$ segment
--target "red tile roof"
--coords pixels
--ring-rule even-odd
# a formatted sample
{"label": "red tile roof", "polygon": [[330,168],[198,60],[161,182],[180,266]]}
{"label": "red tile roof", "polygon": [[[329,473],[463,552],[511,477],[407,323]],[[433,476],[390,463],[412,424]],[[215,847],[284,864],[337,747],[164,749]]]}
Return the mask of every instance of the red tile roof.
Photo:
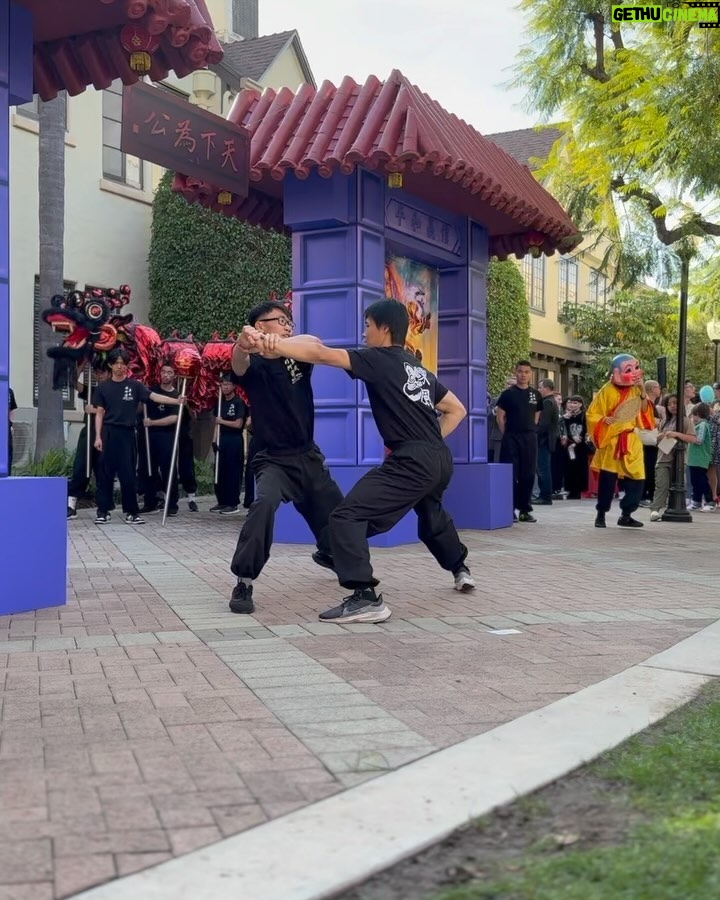
{"label": "red tile roof", "polygon": [[157,81],[173,70],[181,77],[222,59],[222,51],[204,0],[54,0],[17,0],[33,13],[34,41],[34,74],[35,90],[43,100],[50,100],[63,90],[74,96],[91,84],[102,90],[119,78],[126,84],[137,82],[138,76],[129,66],[127,56],[119,41],[120,28],[128,24],[142,25],[160,40],[160,45],[152,55],[151,79]]}
{"label": "red tile roof", "polygon": [[174,189],[203,205],[266,227],[282,228],[282,180],[289,170],[303,180],[314,169],[327,178],[335,172],[350,174],[357,165],[383,173],[403,172],[403,186],[408,192],[456,213],[470,216],[487,227],[491,240],[491,252],[504,259],[513,252],[522,257],[532,244],[542,244],[543,253],[567,252],[581,241],[576,227],[556,200],[533,178],[531,172],[457,116],[449,113],[395,69],[384,83],[372,75],[362,86],[347,76],[338,88],[326,81],[318,89],[303,84],[294,95],[289,89],[257,91],[246,89],[238,95],[227,118],[247,128],[251,135],[250,197],[221,207],[217,204],[218,189],[181,173],[175,176]]}

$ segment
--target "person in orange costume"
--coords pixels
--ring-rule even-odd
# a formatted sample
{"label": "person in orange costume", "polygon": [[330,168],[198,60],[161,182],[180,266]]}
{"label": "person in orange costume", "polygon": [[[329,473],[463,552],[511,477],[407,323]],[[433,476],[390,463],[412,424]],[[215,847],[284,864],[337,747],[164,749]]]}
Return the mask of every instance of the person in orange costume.
{"label": "person in orange costume", "polygon": [[617,480],[623,478],[624,495],[620,502],[619,527],[641,528],[644,524],[632,517],[642,498],[645,475],[642,443],[635,429],[653,429],[655,425],[652,405],[645,396],[643,372],[637,359],[629,354],[619,354],[612,360],[609,380],[598,392],[589,406],[586,416],[588,432],[597,450],[590,465],[598,472],[598,486],[595,527],[606,528],[605,517],[611,506]]}

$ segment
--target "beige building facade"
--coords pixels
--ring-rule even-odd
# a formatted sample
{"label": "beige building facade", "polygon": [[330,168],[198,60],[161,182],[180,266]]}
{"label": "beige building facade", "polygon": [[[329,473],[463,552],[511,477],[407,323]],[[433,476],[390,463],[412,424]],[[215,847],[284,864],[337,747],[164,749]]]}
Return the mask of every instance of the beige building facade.
{"label": "beige building facade", "polygon": [[[120,149],[122,86],[118,81],[105,91],[90,89],[80,95],[66,98],[65,177],[65,289],[132,286],[132,300],[129,310],[139,322],[149,320],[148,253],[154,192],[163,170],[151,163],[126,155]],[[18,404],[15,433],[16,463],[29,458],[33,446],[38,366],[50,364],[38,354],[39,312],[49,300],[38,296],[39,247],[38,236],[38,96],[32,103],[10,110],[11,234],[11,382]],[[238,90],[247,86],[297,89],[304,82],[315,82],[296,31],[260,37],[257,32],[258,0],[206,0],[226,55],[221,64],[181,79],[171,76],[158,87],[172,91],[217,114],[225,117]],[[72,390],[65,397],[66,436],[71,443],[83,414]]]}

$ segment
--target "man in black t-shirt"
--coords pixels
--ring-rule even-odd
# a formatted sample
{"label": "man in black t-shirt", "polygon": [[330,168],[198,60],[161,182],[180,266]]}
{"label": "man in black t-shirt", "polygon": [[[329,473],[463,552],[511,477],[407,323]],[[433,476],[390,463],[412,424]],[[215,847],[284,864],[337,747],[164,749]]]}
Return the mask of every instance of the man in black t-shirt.
{"label": "man in black t-shirt", "polygon": [[153,392],[136,380],[127,378],[128,355],[123,349],[116,349],[110,353],[108,360],[112,377],[97,387],[94,399],[96,410],[96,430],[95,449],[102,453],[97,494],[97,507],[96,524],[105,524],[109,519],[108,513],[112,503],[114,481],[116,473],[120,483],[123,510],[127,524],[143,524],[144,520],[139,515],[136,491],[136,460],[137,456],[135,430],[138,403],[152,401],[177,407],[186,401],[182,398],[168,397]]}
{"label": "man in black t-shirt", "polygon": [[309,341],[293,343],[270,336],[258,341],[266,353],[276,353],[308,363],[321,363],[345,369],[351,378],[364,381],[376,425],[389,453],[381,464],[362,477],[330,517],[330,537],[335,568],[340,585],[353,591],[341,604],[319,615],[324,621],[376,623],[386,620],[392,613],[375,589],[379,582],[373,575],[367,538],[388,531],[413,508],[418,516],[418,536],[443,568],[453,573],[456,591],[472,590],[475,586],[465,562],[468,550],[460,541],[453,522],[441,502],[453,472],[452,456],[444,440],[466,416],[465,406],[404,348],[409,316],[403,304],[387,299],[374,302],[365,312],[365,348],[354,350],[333,349]]}
{"label": "man in black t-shirt", "polygon": [[222,376],[220,386],[222,397],[220,404],[220,415],[215,419],[218,430],[217,444],[213,445],[218,458],[217,468],[218,476],[215,486],[217,505],[210,510],[229,515],[240,513],[240,486],[244,462],[244,444],[243,431],[249,410],[237,392],[230,375]]}
{"label": "man in black t-shirt", "polygon": [[[85,401],[84,412],[88,418],[81,430],[78,438],[71,477],[68,483],[67,518],[74,518],[78,515],[76,510],[78,499],[86,494],[90,481],[87,472],[87,429],[90,428],[91,471],[95,474],[96,487],[99,481],[99,453],[94,449],[95,437],[95,418],[96,408],[93,402],[96,398],[97,387],[108,379],[110,374],[105,364],[98,359],[92,366],[92,377],[97,385],[90,396],[90,386],[76,381],[76,388],[78,392],[78,398]],[[111,506],[108,512],[115,507]]]}
{"label": "man in black t-shirt", "polygon": [[531,498],[537,463],[537,426],[543,406],[539,392],[530,386],[532,371],[529,361],[520,360],[515,367],[516,384],[505,390],[498,399],[496,411],[497,424],[503,435],[499,462],[512,464],[513,470],[513,504],[520,522],[535,522],[532,512]]}
{"label": "man in black t-shirt", "polygon": [[13,426],[15,410],[17,409],[17,402],[12,388],[8,388],[9,412],[8,421],[8,474],[11,474],[13,459]]}
{"label": "man in black t-shirt", "polygon": [[256,335],[271,334],[297,341],[301,338],[292,338],[293,324],[290,311],[280,302],[268,301],[253,308],[248,315],[249,324],[236,341],[232,356],[233,382],[241,386],[248,398],[252,408],[253,442],[257,450],[251,466],[256,479],[256,496],[240,534],[230,568],[238,579],[229,604],[234,613],[250,613],[254,611],[252,581],[258,577],[270,556],[275,513],[281,502],[291,502],[306,521],[316,539],[318,550],[312,557],[317,564],[333,569],[328,532],[329,515],[342,499],[342,493],[330,475],[324,457],[314,441],[314,399],[310,378],[312,366],[280,358],[268,359],[248,353],[257,345]]}

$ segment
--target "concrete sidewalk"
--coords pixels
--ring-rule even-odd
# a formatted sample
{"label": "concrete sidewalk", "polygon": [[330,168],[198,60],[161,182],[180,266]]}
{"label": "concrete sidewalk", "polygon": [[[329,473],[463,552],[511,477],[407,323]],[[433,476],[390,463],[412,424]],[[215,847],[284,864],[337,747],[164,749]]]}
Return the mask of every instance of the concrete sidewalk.
{"label": "concrete sidewalk", "polygon": [[538,511],[542,522],[493,533],[465,533],[478,590],[465,596],[451,590],[451,580],[419,545],[373,553],[392,619],[380,626],[322,624],[316,614],[342,595],[332,575],[312,564],[309,547],[278,546],[256,589],[257,613],[251,618],[231,615],[226,604],[233,580],[227,568],[240,522],[206,513],[182,514],[163,529],[155,516],[143,527],[95,526],[88,510],[68,524],[71,543],[70,600],[66,608],[0,619],[0,900],[43,900],[70,896],[86,887],[151,866],[309,804],[468,737],[475,736],[645,660],[720,617],[715,558],[720,514],[698,514],[691,526],[653,524],[638,532],[593,529],[593,504],[565,502]]}

